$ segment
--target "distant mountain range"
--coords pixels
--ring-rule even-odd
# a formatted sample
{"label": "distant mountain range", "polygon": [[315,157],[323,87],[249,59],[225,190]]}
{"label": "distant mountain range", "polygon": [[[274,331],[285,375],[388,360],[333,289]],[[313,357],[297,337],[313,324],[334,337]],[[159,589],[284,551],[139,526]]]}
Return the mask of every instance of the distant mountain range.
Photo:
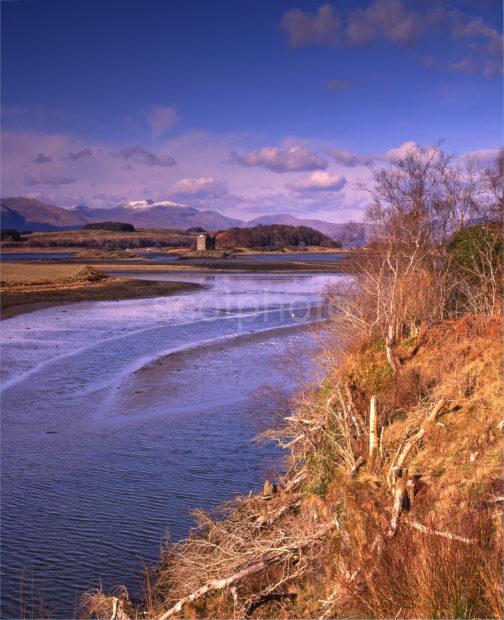
{"label": "distant mountain range", "polygon": [[140,228],[168,228],[184,230],[191,227],[201,227],[207,230],[223,230],[242,225],[241,220],[229,218],[215,211],[208,210],[202,211],[182,204],[169,201],[156,202],[149,200],[122,202],[113,208],[101,209],[93,209],[82,206],[70,207],[68,211],[84,218],[89,222],[101,221],[105,219],[126,222]]}
{"label": "distant mountain range", "polygon": [[1,198],[1,228],[14,228],[21,231],[28,230],[36,232],[54,230],[77,229],[88,223],[103,221],[118,221],[132,224],[138,228],[164,228],[184,230],[193,227],[200,227],[208,231],[227,230],[231,228],[276,224],[311,227],[334,240],[342,240],[345,245],[352,246],[364,244],[366,237],[366,229],[364,225],[355,225],[349,235],[349,225],[328,222],[323,220],[298,218],[286,213],[260,216],[249,221],[230,218],[212,210],[199,210],[180,203],[165,201],[155,202],[151,200],[125,201],[111,208],[91,208],[81,205],[70,207],[66,209],[47,204],[33,198],[17,197]]}
{"label": "distant mountain range", "polygon": [[30,231],[39,232],[62,229],[60,230],[80,228],[88,221],[81,216],[66,209],[47,204],[35,199],[23,197],[1,198],[1,228],[14,228],[21,231],[32,230]]}

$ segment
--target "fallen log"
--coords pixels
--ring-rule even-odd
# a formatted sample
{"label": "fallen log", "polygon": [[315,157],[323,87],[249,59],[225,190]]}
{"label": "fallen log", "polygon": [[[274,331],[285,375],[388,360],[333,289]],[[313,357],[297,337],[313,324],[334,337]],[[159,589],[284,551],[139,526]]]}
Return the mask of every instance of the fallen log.
{"label": "fallen log", "polygon": [[408,476],[407,471],[402,469],[397,471],[394,492],[393,514],[390,522],[390,526],[387,534],[389,538],[393,538],[397,532],[399,526],[401,514],[405,506],[406,492],[407,494],[406,488]]}
{"label": "fallen log", "polygon": [[430,528],[416,521],[411,520],[407,519],[405,523],[421,532],[426,534],[433,535],[453,540],[467,544],[477,544],[477,538],[470,538],[462,536],[448,532],[437,530]]}
{"label": "fallen log", "polygon": [[259,572],[266,568],[268,564],[266,560],[262,560],[245,568],[226,578],[210,580],[200,588],[187,596],[182,598],[166,612],[157,618],[157,620],[166,620],[175,614],[180,613],[185,605],[194,601],[200,598],[209,592],[221,590],[233,585],[246,577],[250,576]]}
{"label": "fallen log", "polygon": [[289,491],[296,487],[299,483],[303,481],[306,477],[307,476],[306,471],[302,470],[300,472],[291,479],[287,481],[284,487],[285,491]]}

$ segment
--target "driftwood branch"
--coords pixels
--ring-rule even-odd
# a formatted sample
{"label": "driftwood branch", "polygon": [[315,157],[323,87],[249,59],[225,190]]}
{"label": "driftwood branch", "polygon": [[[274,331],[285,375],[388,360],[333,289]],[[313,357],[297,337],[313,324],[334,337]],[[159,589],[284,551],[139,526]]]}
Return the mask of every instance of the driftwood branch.
{"label": "driftwood branch", "polygon": [[305,470],[301,470],[299,473],[285,483],[284,490],[286,491],[290,491],[292,490],[305,479],[307,475]]}
{"label": "driftwood branch", "polygon": [[437,536],[460,542],[467,544],[475,544],[478,542],[476,538],[471,538],[465,537],[455,534],[448,532],[437,530],[430,528],[416,521],[414,521],[407,519],[409,520],[405,520],[406,524],[418,530],[423,533]]}
{"label": "driftwood branch", "polygon": [[299,507],[301,501],[299,500],[282,505],[278,510],[271,513],[263,515],[256,517],[254,525],[257,527],[261,527],[270,526],[277,521],[286,513]]}
{"label": "driftwood branch", "polygon": [[111,620],[130,620],[130,617],[124,612],[123,607],[123,601],[116,597],[112,597],[112,611]]}
{"label": "driftwood branch", "polygon": [[293,548],[283,548],[278,551],[271,554],[256,562],[245,567],[226,578],[209,580],[202,586],[188,595],[180,599],[168,610],[155,620],[166,620],[176,614],[180,613],[185,605],[195,601],[212,592],[220,591],[233,585],[248,577],[256,574],[262,571],[269,566],[287,558],[298,555],[301,550],[312,545],[314,541],[319,539],[326,535],[330,530],[339,525],[338,521],[332,521],[297,545]]}
{"label": "driftwood branch", "polygon": [[352,468],[350,474],[351,477],[355,477],[359,470],[364,464],[365,460],[362,455],[360,456],[359,456]]}
{"label": "driftwood branch", "polygon": [[350,416],[356,430],[356,433],[358,438],[365,433],[365,426],[361,417],[354,403],[352,392],[350,386],[347,382],[345,385],[345,393],[348,401],[347,408],[348,413]]}
{"label": "driftwood branch", "polygon": [[413,449],[423,437],[426,431],[426,425],[435,421],[445,406],[448,401],[446,397],[442,396],[436,403],[434,407],[427,417],[420,429],[411,437],[407,441],[398,451],[393,461],[389,474],[389,484],[391,487],[395,487],[396,472],[403,468],[406,460]]}

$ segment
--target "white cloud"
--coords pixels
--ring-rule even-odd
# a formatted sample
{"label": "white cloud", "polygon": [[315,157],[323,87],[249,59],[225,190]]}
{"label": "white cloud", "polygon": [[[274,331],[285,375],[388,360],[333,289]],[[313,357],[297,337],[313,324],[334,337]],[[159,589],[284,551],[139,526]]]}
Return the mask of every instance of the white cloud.
{"label": "white cloud", "polygon": [[383,159],[392,163],[406,158],[411,155],[417,155],[422,153],[426,158],[437,157],[441,152],[438,146],[434,145],[429,145],[425,147],[421,147],[414,141],[408,141],[403,143],[398,147],[390,149],[382,157],[378,156],[377,159]]}
{"label": "white cloud", "polygon": [[433,36],[449,38],[451,42],[448,52],[441,58],[426,57],[418,53],[417,58],[432,67],[440,67],[448,70],[469,73],[479,73],[486,77],[501,74],[503,67],[502,56],[503,36],[501,32],[491,27],[480,17],[475,17],[439,2],[437,6],[426,2],[417,4],[417,8],[412,8],[411,3],[400,0],[372,0],[365,6],[356,7],[350,3],[349,10],[336,9],[329,4],[320,5],[314,13],[296,8],[287,10],[283,15],[281,25],[290,46],[319,45],[334,47],[362,46],[372,41],[381,40],[410,50],[417,41],[430,42]]}
{"label": "white cloud", "polygon": [[346,150],[330,149],[329,148],[328,153],[336,163],[340,164],[346,167],[353,167],[361,165],[366,165],[370,163],[370,158],[366,156],[359,155]]}
{"label": "white cloud", "polygon": [[92,152],[89,148],[79,149],[78,151],[69,153],[69,158],[74,161],[77,161],[84,158],[89,157],[94,157]]}
{"label": "white cloud", "polygon": [[481,164],[485,166],[490,166],[494,164],[498,155],[499,150],[496,148],[494,149],[482,149],[473,151],[469,151],[462,154],[457,158],[463,161],[472,160],[476,160]]}
{"label": "white cloud", "polygon": [[285,32],[292,47],[296,47],[308,44],[317,44],[335,46],[340,42],[342,35],[342,24],[340,16],[328,3],[318,7],[314,15],[307,13],[300,9],[291,9],[285,12],[282,18],[281,27]]}
{"label": "white cloud", "polygon": [[153,136],[157,138],[161,137],[165,132],[176,124],[178,120],[178,116],[176,112],[172,107],[165,105],[156,105],[150,107],[146,115],[146,119],[151,128]]}
{"label": "white cloud", "polygon": [[23,179],[23,184],[28,187],[43,186],[48,186],[55,188],[62,185],[66,185],[74,183],[77,179],[76,177],[68,177],[60,175],[50,174],[44,173],[40,173],[37,177],[30,174],[25,175]]}
{"label": "white cloud", "polygon": [[249,151],[243,154],[241,154],[235,151],[231,153],[231,161],[246,167],[260,167],[265,168],[271,171],[280,173],[302,171],[318,170],[327,168],[328,164],[325,160],[319,157],[312,151],[306,147],[302,146],[294,146],[287,149],[283,149],[276,147],[265,146],[259,149]]}
{"label": "white cloud", "polygon": [[345,177],[343,176],[331,174],[323,171],[318,171],[311,174],[308,178],[299,180],[286,185],[287,188],[293,191],[302,193],[307,192],[338,192],[346,185],[347,181]]}
{"label": "white cloud", "polygon": [[175,159],[170,155],[168,155],[161,157],[149,150],[137,145],[138,146],[127,147],[116,153],[114,152],[110,153],[111,156],[125,159],[126,160],[131,160],[149,166],[159,166],[166,167],[175,166],[177,163]]}
{"label": "white cloud", "polygon": [[176,197],[180,199],[203,198],[219,198],[224,196],[228,193],[227,184],[212,177],[188,177],[180,180],[173,184],[168,188],[167,193],[170,197]]}
{"label": "white cloud", "polygon": [[408,155],[418,153],[419,147],[417,143],[413,141],[408,141],[403,143],[398,147],[393,148],[388,150],[385,154],[385,159],[393,162],[402,159]]}

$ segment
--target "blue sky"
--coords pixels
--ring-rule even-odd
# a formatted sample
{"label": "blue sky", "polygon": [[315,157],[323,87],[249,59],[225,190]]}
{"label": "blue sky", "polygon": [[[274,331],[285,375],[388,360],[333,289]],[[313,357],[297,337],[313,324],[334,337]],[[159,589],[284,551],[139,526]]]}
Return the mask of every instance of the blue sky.
{"label": "blue sky", "polygon": [[92,206],[110,206],[124,199],[169,199],[247,219],[262,213],[283,212],[338,221],[358,219],[366,198],[353,187],[356,180],[369,174],[364,164],[371,158],[386,165],[398,151],[443,140],[445,150],[460,155],[474,151],[487,161],[502,140],[502,3],[497,0],[376,0],[320,2],[276,0],[100,0],[15,0],[2,3],[2,194],[32,195],[65,207],[81,202]]}

